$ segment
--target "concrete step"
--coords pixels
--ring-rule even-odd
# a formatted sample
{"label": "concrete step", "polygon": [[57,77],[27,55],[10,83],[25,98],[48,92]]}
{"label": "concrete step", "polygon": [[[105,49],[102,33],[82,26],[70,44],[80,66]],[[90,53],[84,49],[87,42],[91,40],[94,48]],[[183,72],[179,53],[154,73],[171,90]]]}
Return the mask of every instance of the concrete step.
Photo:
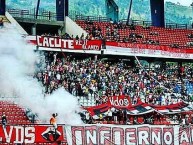
{"label": "concrete step", "polygon": [[10,23],[6,16],[2,15],[0,15],[0,19],[3,19],[3,22],[7,22]]}

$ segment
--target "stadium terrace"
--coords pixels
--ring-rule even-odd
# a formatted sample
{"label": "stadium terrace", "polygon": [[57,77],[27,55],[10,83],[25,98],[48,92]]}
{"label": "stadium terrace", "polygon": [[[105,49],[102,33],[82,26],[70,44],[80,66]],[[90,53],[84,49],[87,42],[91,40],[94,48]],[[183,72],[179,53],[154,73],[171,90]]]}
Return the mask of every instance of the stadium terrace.
{"label": "stadium terrace", "polygon": [[[118,2],[123,1],[126,6],[126,0],[104,0],[106,16],[91,16],[75,13],[69,13],[69,5],[74,1],[64,0],[54,0],[56,8],[51,12],[53,0],[44,0],[46,4],[46,9],[40,9],[40,0],[19,0],[0,0],[0,113],[1,119],[0,124],[0,145],[14,144],[51,145],[191,145],[193,141],[193,25],[191,16],[182,16],[184,11],[190,12],[190,7],[186,7],[176,4],[162,0],[135,0],[135,7],[141,18],[151,13],[151,21],[135,20],[130,15],[136,12],[131,10],[134,0],[128,1],[129,7],[127,19],[119,19],[119,12],[123,16],[124,7],[119,10]],[[165,19],[171,14],[164,15],[164,5],[178,14],[171,22],[178,18],[183,21],[188,19],[188,24],[167,23]],[[93,9],[93,12],[104,13],[104,10],[99,8],[100,0],[94,6],[90,5],[91,1],[85,1],[77,2],[71,8],[79,10],[75,7],[82,5],[81,10],[87,11],[83,6],[89,3],[89,9]],[[174,7],[180,7],[180,14]],[[26,9],[17,9],[18,5]],[[37,6],[29,9],[28,5]],[[148,9],[143,5],[148,3]],[[6,3],[10,4],[6,9]]]}

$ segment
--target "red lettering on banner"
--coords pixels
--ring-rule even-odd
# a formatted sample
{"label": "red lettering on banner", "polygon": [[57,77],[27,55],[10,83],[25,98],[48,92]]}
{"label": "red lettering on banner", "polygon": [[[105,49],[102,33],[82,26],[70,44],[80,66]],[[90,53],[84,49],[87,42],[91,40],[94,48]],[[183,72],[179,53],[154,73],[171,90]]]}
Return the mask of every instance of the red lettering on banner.
{"label": "red lettering on banner", "polygon": [[125,131],[125,144],[128,145],[136,145],[137,143],[137,139],[136,128],[126,128]]}
{"label": "red lettering on banner", "polygon": [[161,51],[161,55],[168,57],[171,57],[172,55],[173,54],[169,51]]}
{"label": "red lettering on banner", "polygon": [[144,54],[145,54],[145,49],[139,49],[139,53]]}
{"label": "red lettering on banner", "polygon": [[185,53],[183,57],[184,58],[190,58],[190,54],[186,53]]}
{"label": "red lettering on banner", "polygon": [[156,52],[156,50],[150,49],[148,50],[148,54],[154,55]]}
{"label": "red lettering on banner", "polygon": [[133,48],[131,49],[131,53],[144,54],[145,54],[145,49]]}
{"label": "red lettering on banner", "polygon": [[72,126],[71,128],[72,132],[72,145],[83,144],[81,145],[85,144],[85,130],[83,126],[74,126],[76,127]]}
{"label": "red lettering on banner", "polygon": [[146,145],[150,144],[150,137],[149,132],[150,134],[150,128],[148,127],[139,127],[137,128],[138,134],[138,144],[141,145]]}
{"label": "red lettering on banner", "polygon": [[88,145],[94,145],[98,144],[97,128],[97,126],[86,126],[85,129],[85,144]]}
{"label": "red lettering on banner", "polygon": [[98,130],[99,143],[98,141],[99,145],[111,145],[112,144],[111,141],[111,127],[109,127],[101,126]]}
{"label": "red lettering on banner", "polygon": [[193,126],[191,126],[190,129],[191,141],[193,141]]}
{"label": "red lettering on banner", "polygon": [[179,144],[182,145],[191,145],[190,142],[190,127],[180,127],[179,130]]}
{"label": "red lettering on banner", "polygon": [[162,143],[162,129],[158,127],[152,127],[151,130],[151,143],[155,145],[161,145]]}
{"label": "red lettering on banner", "polygon": [[163,145],[174,145],[174,137],[173,134],[174,136],[174,132],[173,128],[163,128]]}
{"label": "red lettering on banner", "polygon": [[113,127],[112,130],[112,140],[114,144],[119,145],[124,145],[125,139],[124,133],[124,129],[119,127]]}
{"label": "red lettering on banner", "polygon": [[[72,130],[73,134],[68,136],[70,140],[70,144],[72,143],[73,145],[77,144],[96,145],[94,144],[101,145],[108,145],[112,144],[119,145],[151,145],[149,144],[158,145],[172,145],[176,144],[183,145],[190,145],[192,133],[193,133],[193,128],[189,127],[185,127],[173,126],[169,127],[161,125],[160,127],[155,125],[155,126],[151,125],[147,126],[141,125],[128,126],[116,125],[118,126],[112,125],[89,125],[87,126],[83,126],[73,127],[69,126]],[[72,139],[73,135],[75,137]],[[175,128],[175,132],[174,134],[174,130]],[[79,133],[76,132],[79,131]]]}
{"label": "red lettering on banner", "polygon": [[[184,49],[176,48],[172,48],[169,46],[152,45],[148,44],[129,43],[117,43],[117,45],[113,42],[109,42],[108,41],[107,46],[112,46],[126,48],[130,49],[130,53],[144,54],[148,55],[155,55],[168,57],[183,58],[190,58],[190,54],[193,53],[191,49]],[[112,49],[114,48],[112,47],[111,47]]]}

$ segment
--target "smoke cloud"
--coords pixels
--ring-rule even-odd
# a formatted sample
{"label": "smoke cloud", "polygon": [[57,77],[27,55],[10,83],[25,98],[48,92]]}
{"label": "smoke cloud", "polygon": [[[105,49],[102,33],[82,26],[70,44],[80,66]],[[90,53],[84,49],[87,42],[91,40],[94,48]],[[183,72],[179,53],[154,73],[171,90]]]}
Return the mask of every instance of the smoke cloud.
{"label": "smoke cloud", "polygon": [[20,105],[24,107],[30,108],[34,113],[37,113],[42,123],[48,123],[52,113],[58,113],[58,123],[62,123],[74,125],[77,124],[81,124],[82,122],[79,115],[78,116],[75,112],[80,110],[77,99],[62,88],[59,89],[52,94],[45,97],[43,92],[43,88],[42,84],[38,82],[36,78],[33,77],[35,72],[35,65],[36,61],[40,59],[33,49],[33,46],[27,43],[22,36],[23,35],[18,34],[12,25],[6,25],[4,29],[0,29],[0,95],[6,98],[12,98]]}

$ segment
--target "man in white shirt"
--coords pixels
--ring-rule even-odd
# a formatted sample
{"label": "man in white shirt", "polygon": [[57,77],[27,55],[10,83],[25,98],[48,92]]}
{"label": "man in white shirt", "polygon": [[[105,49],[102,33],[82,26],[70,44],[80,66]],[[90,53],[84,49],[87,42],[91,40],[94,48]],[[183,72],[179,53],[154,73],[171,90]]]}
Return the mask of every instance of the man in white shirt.
{"label": "man in white shirt", "polygon": [[107,121],[112,121],[112,112],[110,108],[108,111],[107,117],[108,115]]}

